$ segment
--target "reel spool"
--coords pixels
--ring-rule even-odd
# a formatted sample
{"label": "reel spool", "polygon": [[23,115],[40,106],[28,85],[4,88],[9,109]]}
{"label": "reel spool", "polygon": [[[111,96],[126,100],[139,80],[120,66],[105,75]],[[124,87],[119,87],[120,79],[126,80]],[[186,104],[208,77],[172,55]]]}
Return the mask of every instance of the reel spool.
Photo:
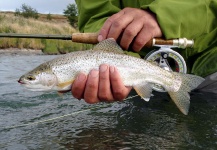
{"label": "reel spool", "polygon": [[[187,71],[186,63],[184,59],[180,54],[170,48],[175,47],[184,49],[188,47],[192,48],[194,45],[194,40],[189,40],[185,38],[174,39],[168,40],[164,40],[156,38],[153,38],[152,43],[151,45],[154,46],[160,47],[160,49],[149,52],[145,57],[146,60],[153,62],[155,62],[162,68],[169,71],[174,71],[184,73],[188,72]],[[162,86],[158,84],[154,84],[153,89],[160,92],[166,92],[166,91]]]}
{"label": "reel spool", "polygon": [[[162,68],[168,71],[173,71],[177,72],[186,73],[187,72],[187,68],[186,63],[184,59],[180,54],[173,50],[168,47],[163,47],[163,46],[158,50],[154,50],[150,52],[146,55],[144,59],[148,60],[149,61],[154,62]],[[161,85],[155,84],[153,87],[154,90],[160,92],[166,92],[166,91]]]}

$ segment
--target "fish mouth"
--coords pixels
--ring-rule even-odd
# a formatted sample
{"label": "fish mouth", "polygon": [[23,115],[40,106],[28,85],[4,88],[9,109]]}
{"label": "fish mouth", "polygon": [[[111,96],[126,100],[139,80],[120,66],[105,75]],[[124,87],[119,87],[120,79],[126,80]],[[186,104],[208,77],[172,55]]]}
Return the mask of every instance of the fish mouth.
{"label": "fish mouth", "polygon": [[20,78],[17,82],[21,84],[25,84]]}

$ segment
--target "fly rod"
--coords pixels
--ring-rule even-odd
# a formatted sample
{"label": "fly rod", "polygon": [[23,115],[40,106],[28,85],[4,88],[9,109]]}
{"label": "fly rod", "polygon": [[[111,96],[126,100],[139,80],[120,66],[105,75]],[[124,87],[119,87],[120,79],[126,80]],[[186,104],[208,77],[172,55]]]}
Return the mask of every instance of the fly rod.
{"label": "fly rod", "polygon": [[[0,33],[0,38],[26,38],[45,39],[53,39],[66,40],[70,40],[73,42],[91,44],[96,44],[98,43],[97,36],[98,38],[98,33],[74,33],[71,35],[54,35],[36,34],[26,34],[8,33]],[[194,43],[194,41],[193,40],[189,40],[185,38],[183,38],[167,40],[160,38],[154,38],[152,39],[146,43],[145,47],[161,46],[163,45],[168,46],[172,46],[182,48],[193,47]]]}

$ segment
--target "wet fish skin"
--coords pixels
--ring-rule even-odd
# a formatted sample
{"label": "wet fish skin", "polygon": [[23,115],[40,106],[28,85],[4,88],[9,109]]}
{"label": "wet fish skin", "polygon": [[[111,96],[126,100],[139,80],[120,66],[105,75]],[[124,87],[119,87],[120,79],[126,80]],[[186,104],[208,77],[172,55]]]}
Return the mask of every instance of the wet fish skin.
{"label": "wet fish skin", "polygon": [[70,53],[54,59],[50,61],[44,63],[40,65],[31,71],[20,77],[19,82],[27,88],[33,91],[66,91],[71,89],[71,86],[76,77],[78,73],[82,72],[87,74],[93,69],[98,69],[101,64],[107,64],[111,66],[115,66],[118,70],[125,86],[132,86],[136,91],[144,100],[149,101],[152,91],[154,84],[158,84],[164,87],[169,94],[171,98],[183,114],[187,115],[189,110],[190,103],[190,99],[189,92],[197,87],[204,79],[198,76],[167,71],[154,64],[139,58],[127,55],[124,54],[122,49],[118,46],[114,39],[108,39],[101,42],[95,46],[93,50],[79,51]]}

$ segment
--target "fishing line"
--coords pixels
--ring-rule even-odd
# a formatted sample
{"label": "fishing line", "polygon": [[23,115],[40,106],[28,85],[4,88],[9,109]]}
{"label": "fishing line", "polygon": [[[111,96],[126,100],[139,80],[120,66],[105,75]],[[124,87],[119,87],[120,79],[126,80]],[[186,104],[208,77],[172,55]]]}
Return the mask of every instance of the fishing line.
{"label": "fishing line", "polygon": [[[66,117],[71,116],[82,113],[89,111],[94,110],[101,108],[108,108],[104,106],[100,106],[96,107],[98,106],[91,108],[75,112],[68,114],[67,114],[60,116],[44,120],[33,122],[28,123],[24,124],[16,125],[12,126],[8,126],[1,129],[5,130],[8,129],[12,129],[16,128],[29,126],[32,125],[40,124],[45,123],[51,121],[58,120],[56,119],[61,119]],[[126,97],[128,98],[124,99],[125,100],[134,99],[132,98],[136,97],[140,95],[133,95],[135,96]]]}

